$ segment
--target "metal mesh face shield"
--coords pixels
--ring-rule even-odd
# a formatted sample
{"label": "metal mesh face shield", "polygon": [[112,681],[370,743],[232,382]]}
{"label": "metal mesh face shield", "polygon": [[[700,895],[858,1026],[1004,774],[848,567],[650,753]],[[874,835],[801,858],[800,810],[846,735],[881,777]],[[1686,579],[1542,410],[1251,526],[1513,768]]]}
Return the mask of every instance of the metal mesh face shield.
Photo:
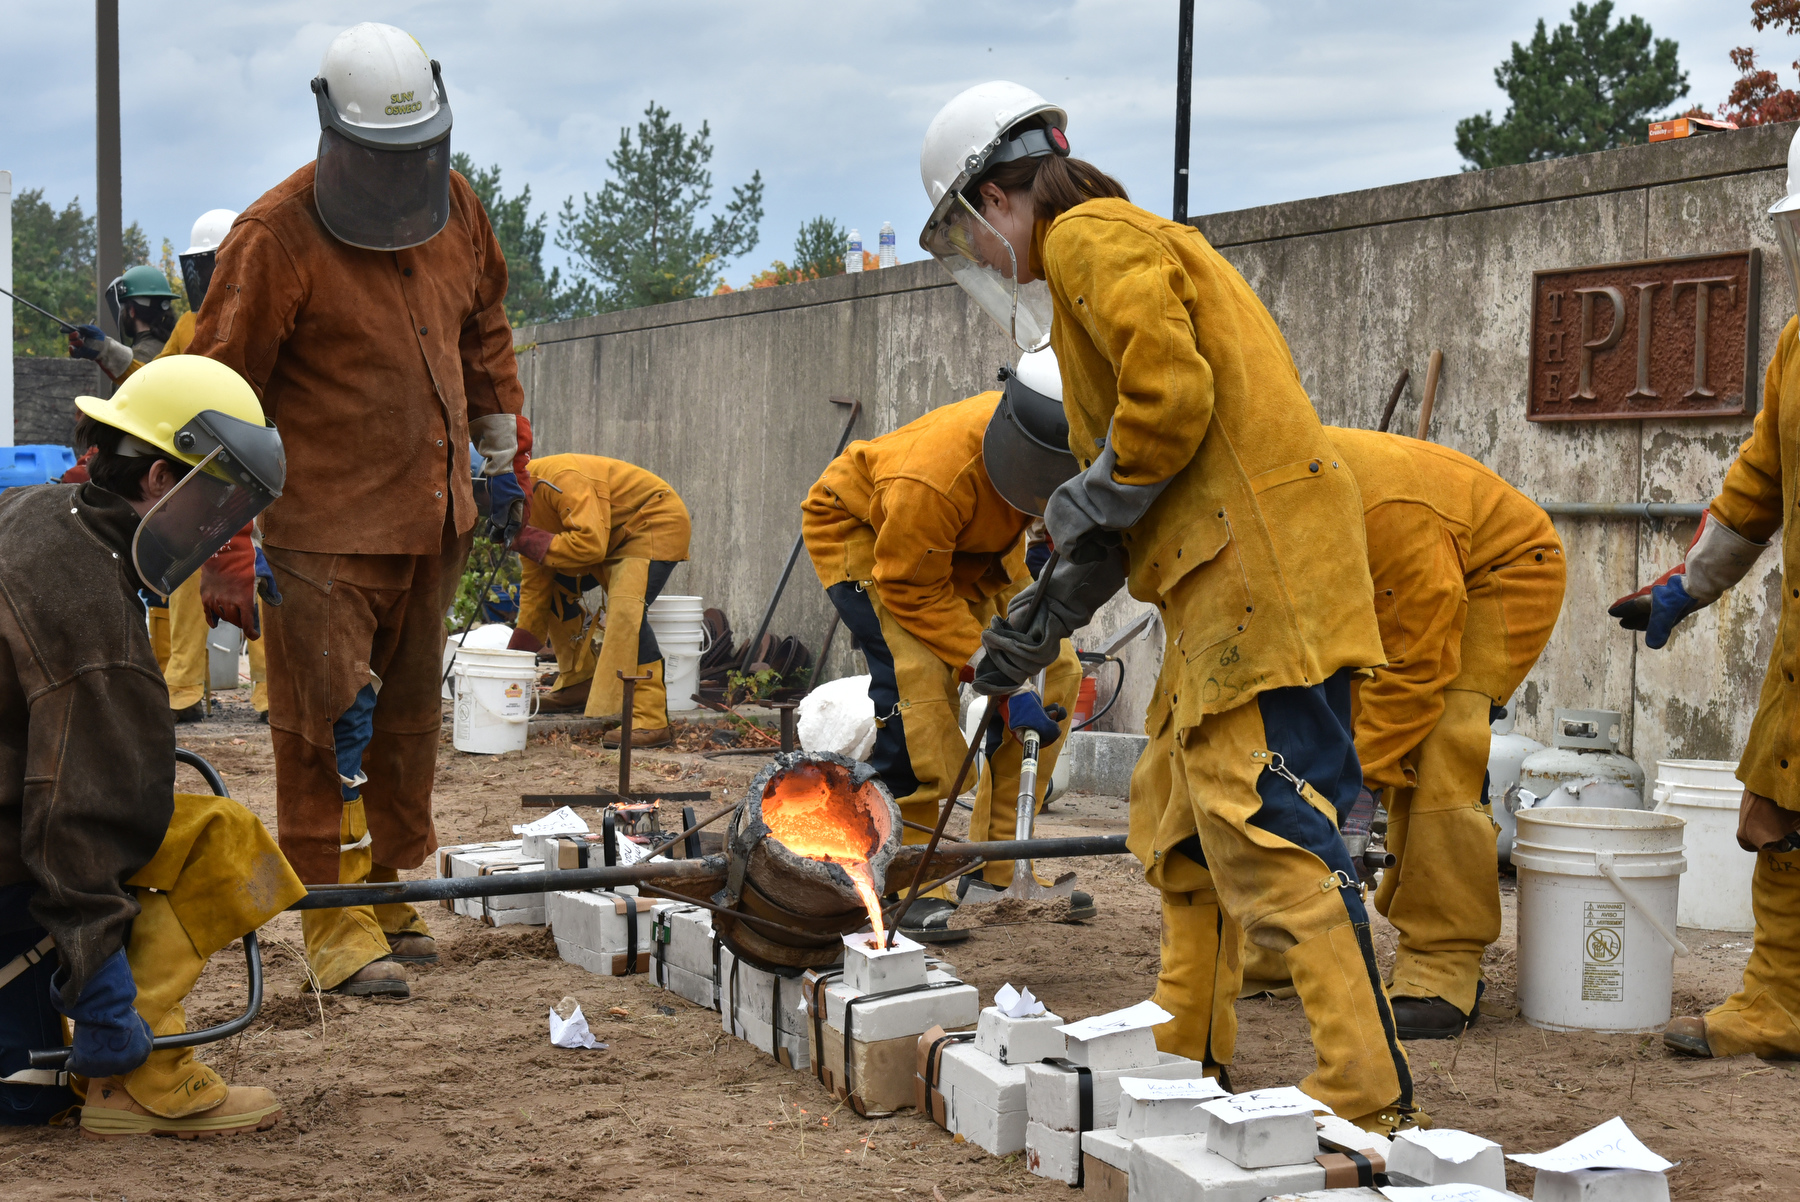
{"label": "metal mesh face shield", "polygon": [[202,306],[216,263],[216,249],[184,254],[178,256],[189,308],[197,312]]}
{"label": "metal mesh face shield", "polygon": [[315,174],[315,202],[322,221],[337,239],[354,246],[386,252],[423,244],[443,229],[449,217],[450,140],[447,132],[437,143],[410,149],[378,148],[355,142],[329,127],[321,131]]}
{"label": "metal mesh face shield", "polygon": [[934,215],[921,239],[921,245],[939,261],[988,314],[998,322],[1021,351],[1030,352],[1048,345],[1052,306],[1048,285],[1042,280],[1023,285],[1016,283],[1020,250],[1015,248],[957,192],[948,195],[941,212]]}
{"label": "metal mesh face shield", "polygon": [[133,562],[142,581],[165,599],[228,540],[280,496],[285,476],[285,457],[279,434],[271,427],[260,427],[211,410],[199,414],[177,433],[174,440],[181,453],[201,455],[194,468],[143,517],[132,542]]}
{"label": "metal mesh face shield", "polygon": [[1010,370],[1003,369],[1003,396],[983,435],[983,465],[996,490],[1015,509],[1041,518],[1050,497],[1056,488],[1076,474],[1077,463],[1068,446],[1068,427],[1062,404],[1024,385]]}

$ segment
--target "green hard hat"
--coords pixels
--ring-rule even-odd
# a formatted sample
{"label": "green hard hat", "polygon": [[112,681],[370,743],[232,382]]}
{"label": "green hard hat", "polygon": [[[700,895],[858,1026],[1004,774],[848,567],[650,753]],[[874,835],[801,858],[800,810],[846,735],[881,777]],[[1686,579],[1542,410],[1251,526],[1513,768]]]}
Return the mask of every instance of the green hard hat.
{"label": "green hard hat", "polygon": [[128,269],[115,283],[119,300],[138,298],[174,298],[177,294],[171,289],[168,279],[160,269],[149,265],[140,265]]}

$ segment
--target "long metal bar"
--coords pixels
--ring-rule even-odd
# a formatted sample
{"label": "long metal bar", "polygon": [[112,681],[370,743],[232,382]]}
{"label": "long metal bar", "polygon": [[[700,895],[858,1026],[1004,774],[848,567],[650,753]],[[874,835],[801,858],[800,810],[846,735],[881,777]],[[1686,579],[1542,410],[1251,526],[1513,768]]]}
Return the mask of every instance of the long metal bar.
{"label": "long metal bar", "polygon": [[1175,128],[1175,164],[1172,219],[1180,224],[1187,221],[1189,193],[1194,23],[1194,0],[1180,0],[1179,9]]}
{"label": "long metal bar", "polygon": [[123,245],[118,0],[96,0],[96,250],[96,324],[115,336],[120,334],[103,294],[108,284],[125,270]]}
{"label": "long metal bar", "polygon": [[4,288],[0,288],[0,295],[4,295],[58,324],[66,333],[76,333],[78,328],[52,313]]}
{"label": "long metal bar", "polygon": [[1552,517],[1635,518],[1640,519],[1684,519],[1701,517],[1707,509],[1707,503],[1581,502],[1542,502],[1539,507]]}

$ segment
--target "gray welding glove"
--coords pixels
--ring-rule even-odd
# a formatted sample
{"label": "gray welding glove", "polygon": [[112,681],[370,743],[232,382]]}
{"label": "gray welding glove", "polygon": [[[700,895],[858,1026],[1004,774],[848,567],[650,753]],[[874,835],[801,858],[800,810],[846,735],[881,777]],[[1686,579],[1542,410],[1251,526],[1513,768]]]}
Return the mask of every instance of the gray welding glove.
{"label": "gray welding glove", "polygon": [[[1052,569],[1019,593],[1012,601],[1006,621],[996,617],[981,638],[987,653],[975,670],[973,688],[985,695],[1009,694],[1036,673],[1049,667],[1059,657],[1062,641],[1089,622],[1093,614],[1125,585],[1129,566],[1122,548],[1104,548],[1095,563],[1075,563],[1060,557]],[[1043,590],[1044,602],[1026,622],[1038,591]]]}
{"label": "gray welding glove", "polygon": [[1103,559],[1109,549],[1119,546],[1118,532],[1136,525],[1174,477],[1148,485],[1121,484],[1113,478],[1118,463],[1110,434],[1098,457],[1087,470],[1068,479],[1054,491],[1046,507],[1044,519],[1052,544],[1066,561],[1077,564],[1092,563]]}

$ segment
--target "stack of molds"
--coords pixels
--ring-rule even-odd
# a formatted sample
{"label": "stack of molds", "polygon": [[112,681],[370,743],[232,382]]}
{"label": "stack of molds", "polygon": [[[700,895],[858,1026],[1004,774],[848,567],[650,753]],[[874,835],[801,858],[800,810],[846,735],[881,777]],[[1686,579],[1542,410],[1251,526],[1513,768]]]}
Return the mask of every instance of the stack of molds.
{"label": "stack of molds", "polygon": [[[523,852],[520,840],[439,847],[438,862],[441,877],[471,877],[542,871],[542,862]],[[541,892],[445,901],[445,906],[462,915],[480,920],[491,926],[522,924],[541,925],[546,921],[545,895]]]}
{"label": "stack of molds", "polygon": [[810,970],[803,978],[810,1060],[814,1073],[834,1096],[845,1099],[860,1116],[873,1117],[915,1105],[918,1036],[934,1027],[965,1027],[978,1019],[978,992],[941,968],[929,968],[922,945],[897,935],[891,948],[882,947],[876,937],[865,932],[844,937],[845,953],[843,970]]}
{"label": "stack of molds", "polygon": [[651,972],[653,924],[656,912],[677,903],[651,902],[628,888],[610,891],[558,891],[546,895],[545,910],[561,958],[599,975],[621,976]]}
{"label": "stack of molds", "polygon": [[1065,1058],[1026,1067],[1027,1133],[1027,1167],[1032,1173],[1073,1185],[1084,1185],[1084,1133],[1116,1127],[1120,1111],[1121,1079],[1170,1080],[1198,1078],[1204,1074],[1200,1063],[1156,1050],[1152,1026],[1171,1017],[1153,1003],[1146,1003],[1058,1028],[1066,1040]]}
{"label": "stack of molds", "polygon": [[718,1006],[724,1031],[771,1055],[789,1069],[806,1070],[811,1065],[806,1016],[802,1002],[803,982],[799,976],[789,977],[760,968],[736,956],[729,947],[721,946],[718,955]]}
{"label": "stack of molds", "polygon": [[700,907],[675,903],[656,907],[653,919],[651,977],[657,985],[703,1007],[719,1009],[718,989],[720,957],[725,953],[712,926],[711,913]]}
{"label": "stack of molds", "polygon": [[1347,1181],[1321,1160],[1321,1130],[1314,1111],[1326,1109],[1296,1089],[1288,1087],[1242,1093],[1199,1103],[1207,1116],[1205,1132],[1134,1139],[1129,1160],[1130,1191],[1137,1197],[1192,1197],[1211,1202],[1252,1202],[1273,1195],[1323,1190],[1329,1185],[1353,1188],[1372,1184],[1386,1141],[1359,1132],[1353,1137],[1333,1126],[1327,1145],[1341,1138],[1352,1139],[1362,1163],[1360,1172],[1348,1155],[1343,1158],[1351,1173]]}
{"label": "stack of molds", "polygon": [[1209,1118],[1198,1103],[1226,1095],[1215,1079],[1202,1077],[1160,1079],[1128,1076],[1118,1077],[1119,1099],[1117,1128],[1086,1131],[1081,1136],[1083,1189],[1089,1195],[1110,1202],[1125,1202],[1129,1195],[1129,1160],[1132,1144],[1139,1139],[1204,1133]]}
{"label": "stack of molds", "polygon": [[560,839],[586,836],[590,830],[586,822],[572,807],[564,806],[539,819],[513,828],[514,833],[521,835],[521,849],[531,858],[542,861],[550,868],[563,867],[558,864],[553,844]]}
{"label": "stack of molds", "polygon": [[937,1026],[919,1037],[915,1105],[943,1127],[998,1157],[1025,1150],[1027,1120],[1025,1068],[1044,1059],[1061,1057],[1066,1049],[1059,1016],[1046,1012],[1020,1017],[1009,1016],[996,1004],[980,1011],[976,1032],[947,1035]]}

